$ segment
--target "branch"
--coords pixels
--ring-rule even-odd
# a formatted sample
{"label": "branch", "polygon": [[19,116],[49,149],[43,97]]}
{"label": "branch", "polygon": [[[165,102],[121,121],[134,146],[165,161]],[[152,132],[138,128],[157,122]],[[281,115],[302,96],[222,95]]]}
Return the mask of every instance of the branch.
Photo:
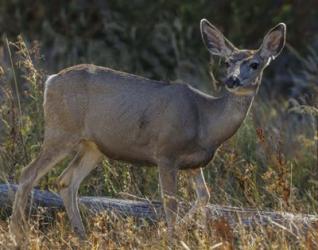
{"label": "branch", "polygon": [[[208,217],[209,222],[220,220],[225,220],[232,228],[240,224],[248,226],[265,225],[271,225],[279,227],[291,232],[299,231],[299,229],[306,229],[318,221],[318,217],[313,215],[297,214],[282,212],[269,212],[243,208],[222,206],[210,204],[206,206],[208,213]],[[141,201],[100,197],[93,197],[85,196],[79,198],[80,204],[86,208],[91,214],[95,214],[103,212],[112,212],[121,216],[131,216],[137,218],[141,218],[156,221],[163,218],[164,213],[161,202]],[[31,196],[32,202],[32,207],[35,211],[39,207],[44,207],[53,212],[63,209],[63,202],[59,195],[52,192],[34,189]],[[6,209],[11,208],[15,193],[17,189],[17,185],[12,185],[0,184],[0,209]],[[181,205],[182,210],[186,209],[186,205],[182,204]]]}

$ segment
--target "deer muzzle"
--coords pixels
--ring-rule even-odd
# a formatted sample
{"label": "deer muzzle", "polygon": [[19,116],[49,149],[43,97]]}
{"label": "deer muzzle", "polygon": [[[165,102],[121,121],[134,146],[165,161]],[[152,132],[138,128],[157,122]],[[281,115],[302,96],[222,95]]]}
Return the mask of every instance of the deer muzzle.
{"label": "deer muzzle", "polygon": [[239,78],[235,76],[232,76],[228,78],[225,83],[227,87],[231,89],[234,88],[241,86],[242,86],[241,82]]}

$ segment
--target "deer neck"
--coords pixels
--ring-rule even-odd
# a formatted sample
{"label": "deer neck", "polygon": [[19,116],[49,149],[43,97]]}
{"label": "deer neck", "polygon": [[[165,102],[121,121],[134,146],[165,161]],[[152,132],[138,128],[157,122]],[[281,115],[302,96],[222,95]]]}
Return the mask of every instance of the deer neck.
{"label": "deer neck", "polygon": [[241,125],[246,117],[253,102],[254,96],[238,96],[229,92],[227,92],[224,96],[217,99],[211,100],[209,104],[208,104],[210,112],[207,110],[205,120],[204,130],[205,130],[202,134],[205,138],[206,145],[210,146],[217,147],[232,136],[234,135]]}

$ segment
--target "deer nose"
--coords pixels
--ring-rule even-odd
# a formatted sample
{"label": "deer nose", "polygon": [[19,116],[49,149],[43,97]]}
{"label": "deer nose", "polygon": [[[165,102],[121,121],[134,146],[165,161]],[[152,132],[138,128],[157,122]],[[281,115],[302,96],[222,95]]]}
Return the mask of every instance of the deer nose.
{"label": "deer nose", "polygon": [[228,86],[226,87],[233,88],[237,87],[241,85],[241,83],[239,78],[235,76],[232,76],[228,78],[225,83]]}

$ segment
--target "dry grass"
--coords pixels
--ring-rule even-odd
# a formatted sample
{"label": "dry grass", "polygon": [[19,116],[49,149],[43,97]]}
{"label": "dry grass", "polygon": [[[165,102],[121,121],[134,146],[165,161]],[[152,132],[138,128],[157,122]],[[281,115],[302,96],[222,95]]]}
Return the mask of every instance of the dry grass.
{"label": "dry grass", "polygon": [[[286,228],[275,225],[259,226],[251,228],[238,224],[235,228],[231,228],[225,220],[221,219],[210,224],[204,229],[195,224],[189,224],[179,227],[172,243],[168,239],[164,221],[157,224],[150,224],[145,221],[137,221],[132,218],[119,218],[115,215],[111,214],[102,214],[93,218],[86,218],[86,223],[88,230],[88,235],[87,240],[79,240],[70,230],[66,214],[61,212],[55,215],[53,223],[45,221],[43,213],[32,217],[29,235],[29,249],[166,249],[173,246],[176,249],[317,249],[318,245],[318,232],[316,227],[311,228],[303,234],[299,234],[291,232]],[[8,232],[8,226],[6,222],[0,220],[0,249],[10,249],[13,245]]]}

